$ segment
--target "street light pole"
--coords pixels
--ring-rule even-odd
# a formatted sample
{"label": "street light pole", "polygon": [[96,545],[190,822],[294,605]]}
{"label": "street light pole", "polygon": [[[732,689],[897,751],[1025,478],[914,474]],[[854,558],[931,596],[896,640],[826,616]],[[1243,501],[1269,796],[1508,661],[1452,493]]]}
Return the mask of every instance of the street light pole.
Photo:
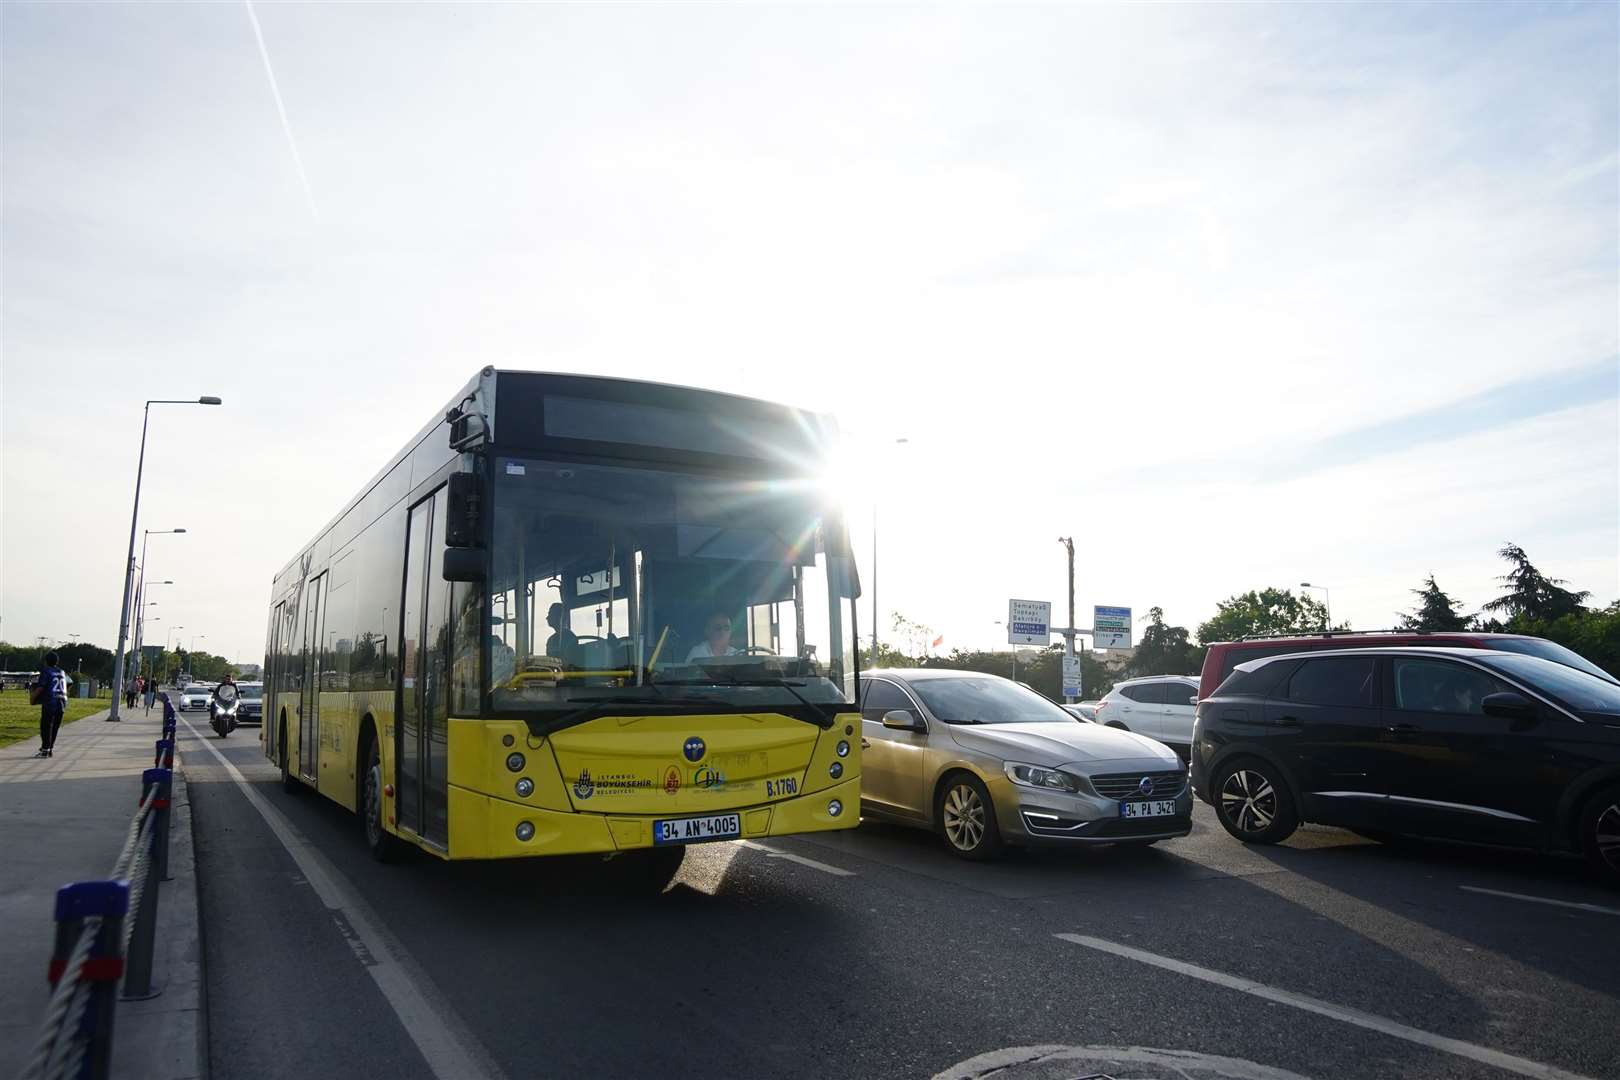
{"label": "street light pole", "polygon": [[163,584],[174,584],[170,581],[147,583],[144,576],[147,565],[147,548],[150,536],[154,534],[182,534],[186,532],[185,527],[165,530],[144,530],[141,557],[139,562],[140,580],[136,596],[136,620],[133,651],[135,658],[135,669],[138,675],[145,668],[141,652],[145,611],[145,591],[150,585]]}
{"label": "street light pole", "polygon": [[107,721],[112,722],[120,721],[119,706],[123,694],[124,660],[125,645],[128,638],[135,565],[135,539],[137,528],[141,485],[144,468],[144,451],[149,422],[150,404],[187,404],[220,405],[221,399],[215,396],[204,396],[197,399],[151,399],[145,402],[143,409],[143,423],[126,564],[126,570],[113,677],[113,694],[111,708]]}
{"label": "street light pole", "polygon": [[1327,625],[1324,630],[1331,631],[1332,627],[1331,610],[1331,599],[1328,587],[1320,585],[1314,585],[1308,582],[1299,583],[1301,588],[1312,588],[1319,589],[1324,592],[1325,601],[1324,608],[1327,618]]}
{"label": "street light pole", "polygon": [[[1064,634],[1065,644],[1065,656],[1072,660],[1075,654],[1075,638],[1076,634],[1074,572],[1074,543],[1072,537],[1059,537],[1058,542],[1066,547],[1067,555],[1068,585],[1068,623]],[[1065,702],[1073,704],[1073,695],[1064,694]]]}

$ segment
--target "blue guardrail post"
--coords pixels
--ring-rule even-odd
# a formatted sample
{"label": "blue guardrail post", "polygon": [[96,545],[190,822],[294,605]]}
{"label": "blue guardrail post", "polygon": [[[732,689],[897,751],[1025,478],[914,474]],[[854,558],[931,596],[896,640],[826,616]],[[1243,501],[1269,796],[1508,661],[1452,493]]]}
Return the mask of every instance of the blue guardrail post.
{"label": "blue guardrail post", "polygon": [[88,918],[99,917],[102,923],[81,972],[72,974],[91,985],[91,998],[76,1039],[88,1044],[79,1080],[106,1080],[109,1070],[118,982],[123,973],[122,926],[128,910],[129,882],[121,880],[77,882],[58,889],[56,904],[57,936],[48,974],[53,988],[66,973],[65,966]]}

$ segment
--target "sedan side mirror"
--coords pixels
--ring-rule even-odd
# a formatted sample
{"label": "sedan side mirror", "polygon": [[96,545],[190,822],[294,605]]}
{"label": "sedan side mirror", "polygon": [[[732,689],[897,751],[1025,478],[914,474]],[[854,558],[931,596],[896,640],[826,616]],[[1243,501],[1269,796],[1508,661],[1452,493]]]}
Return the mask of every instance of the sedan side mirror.
{"label": "sedan side mirror", "polygon": [[910,711],[902,709],[887,711],[882,718],[882,723],[885,728],[914,731],[921,730],[921,725]]}
{"label": "sedan side mirror", "polygon": [[1481,708],[1485,715],[1502,717],[1515,720],[1533,720],[1537,718],[1538,711],[1534,703],[1519,693],[1513,692],[1500,692],[1487,695],[1481,700]]}

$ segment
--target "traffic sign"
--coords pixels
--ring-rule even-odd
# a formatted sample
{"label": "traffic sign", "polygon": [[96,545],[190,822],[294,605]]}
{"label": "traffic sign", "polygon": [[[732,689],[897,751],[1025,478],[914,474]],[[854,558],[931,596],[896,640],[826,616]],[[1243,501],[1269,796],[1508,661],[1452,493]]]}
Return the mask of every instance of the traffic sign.
{"label": "traffic sign", "polygon": [[1081,663],[1079,655],[1066,655],[1062,656],[1062,696],[1078,698],[1082,696],[1082,686]]}
{"label": "traffic sign", "polygon": [[1093,635],[1094,648],[1105,649],[1131,649],[1132,611],[1129,607],[1099,606],[1094,606]]}
{"label": "traffic sign", "polygon": [[1050,626],[1051,602],[1009,599],[1008,643],[1013,645],[1024,644],[1045,646],[1050,644]]}

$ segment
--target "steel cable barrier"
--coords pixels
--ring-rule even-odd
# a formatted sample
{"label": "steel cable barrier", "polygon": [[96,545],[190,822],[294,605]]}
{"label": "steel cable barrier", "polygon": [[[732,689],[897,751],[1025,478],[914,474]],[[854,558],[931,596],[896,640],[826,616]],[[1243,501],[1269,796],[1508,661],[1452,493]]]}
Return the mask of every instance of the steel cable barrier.
{"label": "steel cable barrier", "polygon": [[155,743],[154,767],[143,771],[140,800],[109,878],[65,884],[57,891],[55,904],[56,938],[48,970],[52,992],[34,1045],[18,1080],[103,1080],[109,1076],[117,1000],[144,1000],[161,992],[151,984],[160,883],[168,879],[170,807],[177,716],[167,695],[163,694],[163,738]]}

